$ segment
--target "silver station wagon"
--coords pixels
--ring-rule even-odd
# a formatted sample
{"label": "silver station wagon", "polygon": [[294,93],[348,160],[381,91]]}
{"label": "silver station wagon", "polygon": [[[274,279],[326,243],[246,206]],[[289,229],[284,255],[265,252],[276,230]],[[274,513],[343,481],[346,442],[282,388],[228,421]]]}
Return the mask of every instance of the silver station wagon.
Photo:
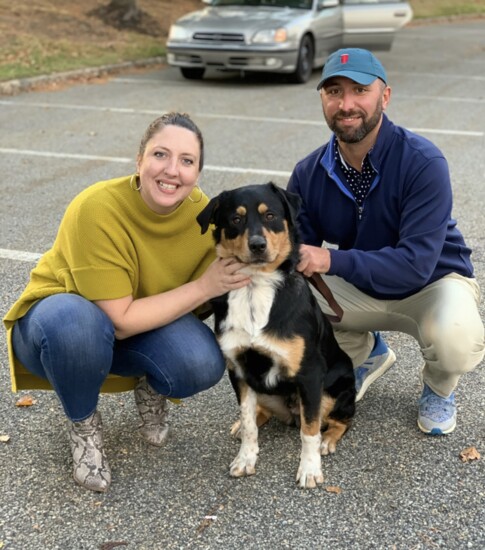
{"label": "silver station wagon", "polygon": [[311,76],[312,70],[322,66],[328,54],[342,47],[361,47],[373,50],[387,50],[391,48],[396,32],[412,19],[412,10],[408,2],[393,0],[202,0],[207,6],[199,11],[192,12],[180,18],[171,26],[167,43],[167,60],[170,65],[179,67],[184,77],[190,79],[202,79],[207,68],[246,72],[258,71],[288,74],[291,81],[304,84]]}

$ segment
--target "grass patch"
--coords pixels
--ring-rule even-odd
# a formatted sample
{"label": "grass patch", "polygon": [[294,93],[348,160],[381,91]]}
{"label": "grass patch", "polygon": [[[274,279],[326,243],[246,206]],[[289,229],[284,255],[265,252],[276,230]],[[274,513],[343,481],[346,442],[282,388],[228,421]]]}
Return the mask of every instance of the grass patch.
{"label": "grass patch", "polygon": [[165,55],[165,48],[162,40],[133,34],[132,40],[127,40],[126,43],[106,44],[101,47],[94,44],[84,43],[73,44],[70,40],[52,40],[27,36],[13,38],[2,55],[2,60],[0,64],[0,81],[50,74],[90,67],[96,67],[128,61]]}
{"label": "grass patch", "polygon": [[415,19],[435,17],[446,17],[460,15],[480,15],[485,14],[485,0],[409,0],[413,10]]}

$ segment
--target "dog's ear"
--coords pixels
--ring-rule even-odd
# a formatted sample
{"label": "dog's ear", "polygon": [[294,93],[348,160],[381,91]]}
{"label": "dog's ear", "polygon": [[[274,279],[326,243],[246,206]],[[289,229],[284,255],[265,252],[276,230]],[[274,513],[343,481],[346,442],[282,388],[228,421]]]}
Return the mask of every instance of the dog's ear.
{"label": "dog's ear", "polygon": [[196,219],[201,227],[201,234],[205,234],[207,231],[210,224],[213,223],[217,224],[217,213],[219,208],[220,202],[220,194],[210,200],[206,207],[200,212]]}
{"label": "dog's ear", "polygon": [[302,200],[299,195],[288,191],[279,187],[275,184],[273,182],[269,182],[269,184],[272,188],[282,199],[289,220],[292,226],[296,227],[297,221],[297,216],[300,209]]}

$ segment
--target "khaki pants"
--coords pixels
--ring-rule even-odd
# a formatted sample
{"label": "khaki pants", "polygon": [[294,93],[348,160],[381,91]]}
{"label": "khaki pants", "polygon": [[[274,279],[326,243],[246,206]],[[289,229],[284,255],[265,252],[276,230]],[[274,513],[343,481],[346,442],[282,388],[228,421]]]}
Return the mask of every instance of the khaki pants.
{"label": "khaki pants", "polygon": [[[475,279],[466,278],[456,274],[451,274],[431,284],[415,295],[401,300],[381,300],[370,297],[337,276],[322,276],[345,313],[340,323],[333,323],[336,339],[351,358],[355,368],[368,358],[374,342],[372,331],[397,331],[406,333],[414,337],[417,341],[424,359],[422,379],[436,393],[446,398],[455,388],[461,375],[472,370],[480,363],[485,353],[484,328],[478,309],[480,298],[480,289]],[[318,293],[313,291],[325,315],[333,313],[324,298]]]}

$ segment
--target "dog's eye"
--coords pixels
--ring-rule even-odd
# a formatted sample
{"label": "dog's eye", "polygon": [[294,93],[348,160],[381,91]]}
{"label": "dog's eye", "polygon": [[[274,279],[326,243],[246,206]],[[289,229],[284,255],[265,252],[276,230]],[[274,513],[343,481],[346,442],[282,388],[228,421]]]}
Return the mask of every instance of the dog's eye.
{"label": "dog's eye", "polygon": [[241,222],[241,217],[239,216],[234,216],[232,220],[233,224],[237,225],[238,224]]}
{"label": "dog's eye", "polygon": [[268,221],[273,221],[275,219],[275,215],[271,212],[267,212],[265,215],[265,219]]}

